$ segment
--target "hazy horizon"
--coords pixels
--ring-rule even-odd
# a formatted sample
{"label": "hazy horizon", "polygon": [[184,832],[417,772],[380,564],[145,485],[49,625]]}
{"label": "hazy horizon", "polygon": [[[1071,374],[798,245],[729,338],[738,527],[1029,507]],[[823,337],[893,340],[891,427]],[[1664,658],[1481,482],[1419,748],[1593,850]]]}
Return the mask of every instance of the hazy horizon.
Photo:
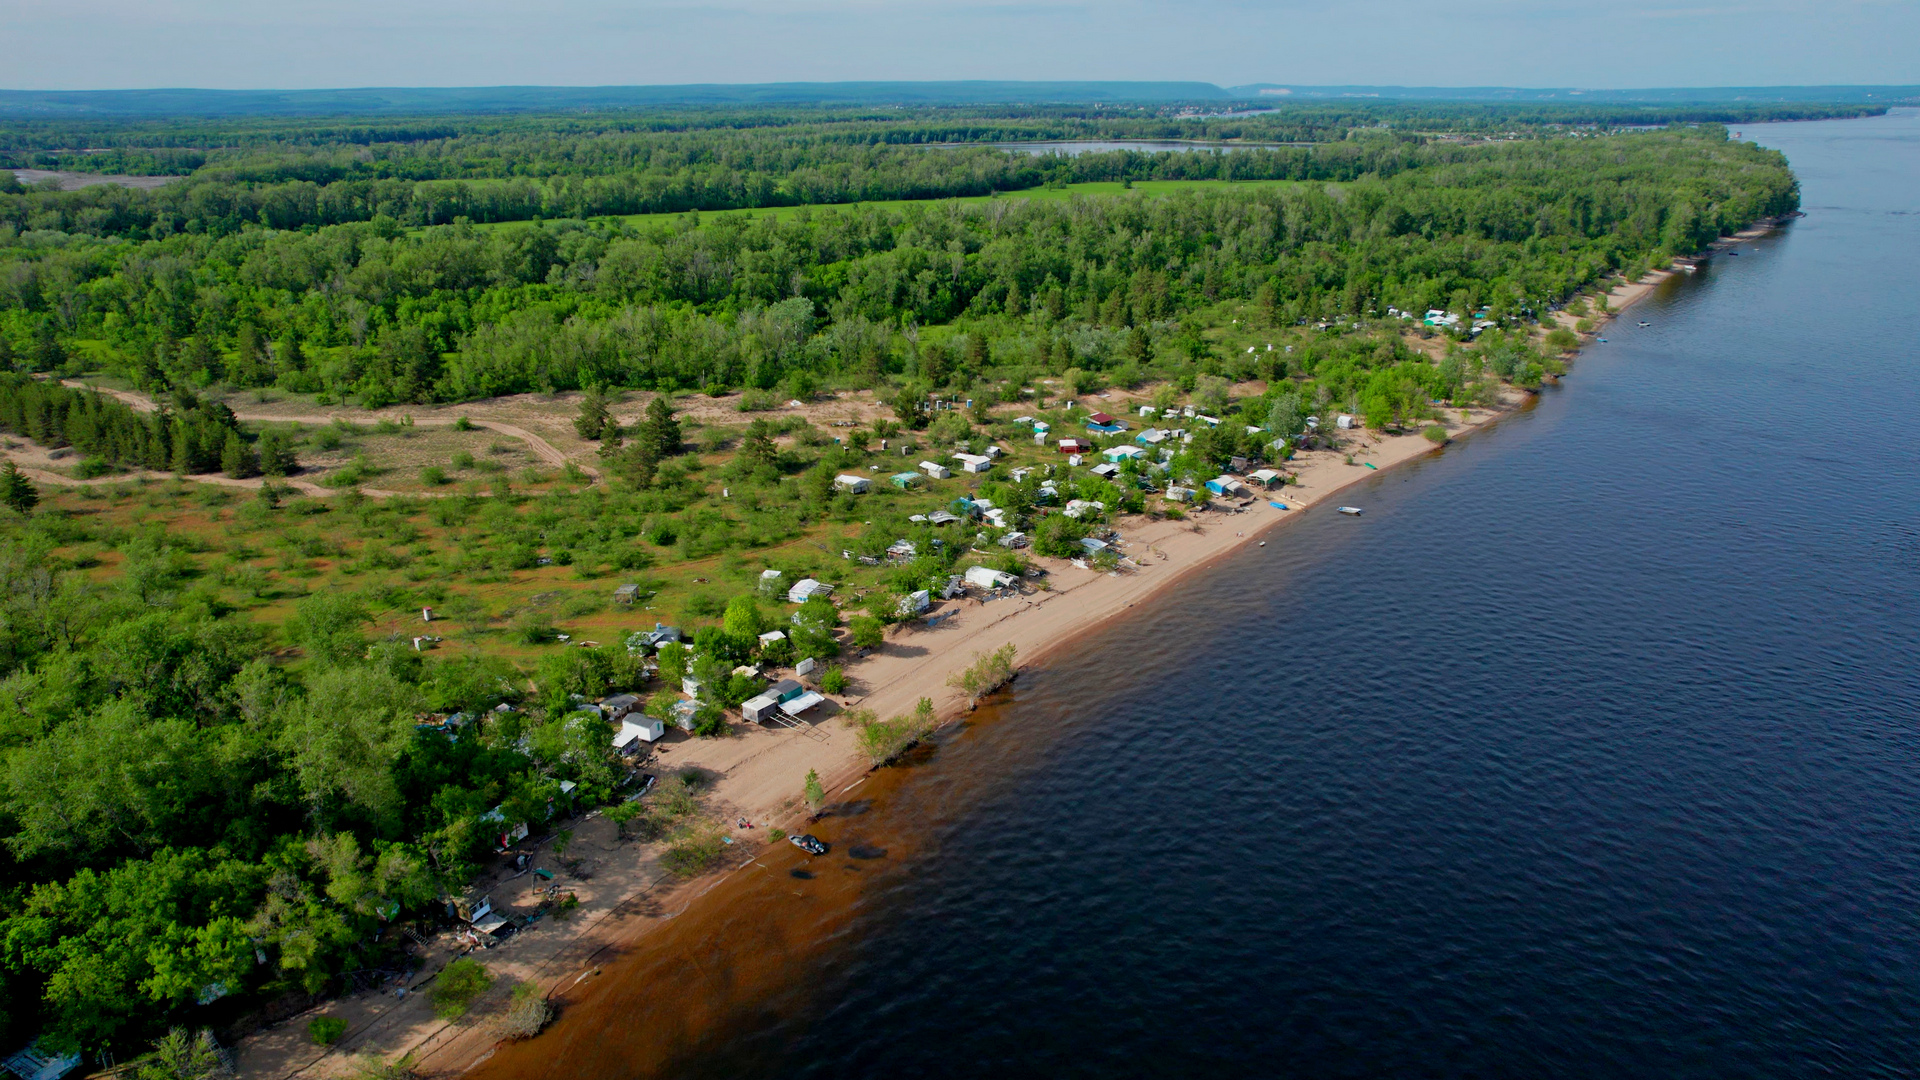
{"label": "hazy horizon", "polygon": [[1225,87],[1258,83],[1452,87],[1581,87],[1595,89],[1920,83],[1920,4],[1894,0],[1781,0],[1727,6],[1688,0],[1628,0],[1602,8],[1566,1],[1481,0],[1445,5],[1405,0],[1365,0],[1336,7],[1293,2],[1122,0],[1100,6],[1080,0],[736,0],[712,6],[667,0],[570,0],[536,15],[503,0],[338,0],[323,7],[272,9],[235,0],[0,0],[11,48],[4,88],[16,90],[421,88],[523,86],[606,86],[946,80],[1200,81]]}

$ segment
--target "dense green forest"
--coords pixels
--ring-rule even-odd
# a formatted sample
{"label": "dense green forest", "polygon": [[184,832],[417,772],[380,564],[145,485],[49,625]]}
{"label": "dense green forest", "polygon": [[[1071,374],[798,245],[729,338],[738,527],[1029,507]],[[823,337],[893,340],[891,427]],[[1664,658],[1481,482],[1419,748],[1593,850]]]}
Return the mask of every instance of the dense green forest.
{"label": "dense green forest", "polygon": [[[34,370],[105,371],[145,388],[271,385],[374,405],[590,386],[772,388],[785,379],[920,377],[937,386],[980,374],[910,328],[977,323],[993,362],[1046,364],[1062,336],[1078,367],[1107,370],[1128,362],[1117,342],[1134,328],[1170,340],[1181,317],[1224,298],[1255,301],[1283,322],[1401,309],[1490,307],[1497,318],[1540,309],[1603,275],[1658,263],[1749,221],[1794,209],[1798,191],[1778,154],[1726,140],[1722,128],[1685,128],[1608,137],[1483,143],[1347,141],[1323,147],[1213,154],[1091,154],[1045,161],[999,152],[857,147],[899,163],[889,195],[969,186],[990,163],[995,169],[1069,170],[1074,181],[1140,172],[1186,179],[1278,174],[1294,186],[1149,197],[825,211],[773,220],[727,215],[636,224],[605,219],[597,191],[640,184],[641,171],[543,180],[265,182],[243,189],[227,184],[12,197],[28,218],[0,252],[0,357]],[[497,198],[521,204],[509,217],[574,209],[574,216],[484,231],[464,223],[410,230]],[[713,163],[713,175],[743,185],[761,168],[755,131]],[[812,183],[799,153],[762,163],[786,187]]]}
{"label": "dense green forest", "polygon": [[[337,991],[392,958],[394,922],[432,922],[494,846],[489,809],[520,822],[611,798],[621,777],[602,725],[574,711],[572,697],[642,684],[639,662],[618,645],[511,659],[482,648],[435,655],[370,632],[376,611],[448,602],[447,588],[552,564],[584,579],[768,547],[832,526],[851,554],[876,556],[901,535],[937,547],[903,490],[859,501],[833,487],[837,470],[869,467],[869,441],[904,435],[950,446],[997,439],[1036,455],[1028,430],[992,408],[1051,378],[1062,387],[1036,413],[1063,427],[1085,423],[1068,394],[1109,384],[1230,416],[1157,466],[1175,480],[1250,455],[1281,459],[1312,408],[1349,407],[1374,427],[1406,425],[1549,370],[1539,319],[1567,299],[1798,205],[1785,160],[1705,124],[1626,132],[1570,131],[1543,109],[1331,108],[1231,122],[1238,137],[1315,144],[1221,153],[1107,153],[1046,157],[921,145],[966,139],[1225,134],[1214,122],[1057,109],[954,120],[768,113],[604,119],[442,118],[417,127],[312,121],[21,127],[9,153],[42,153],[55,135],[120,154],[117,167],[197,170],[152,192],[113,187],[0,194],[0,429],[114,467],[280,474],[297,468],[291,440],[241,427],[219,395],[265,389],[326,404],[462,401],[526,391],[589,390],[579,433],[602,442],[609,482],[531,498],[501,482],[436,500],[308,499],[206,497],[204,533],[161,525],[153,495],[63,509],[12,496],[0,516],[0,942],[5,1036],[97,1050],[136,1048],[172,1023],[221,1023],[275,995]],[[898,420],[832,436],[796,419],[691,437],[661,395],[636,427],[609,421],[607,401],[623,388],[684,394],[743,390],[741,409],[833,389],[872,389]],[[1132,462],[1118,483],[1068,471],[1043,492],[1040,473],[977,488],[1032,527],[1041,553],[1073,552],[1075,522],[1043,508],[1075,493],[1137,513],[1152,485]],[[683,656],[716,685],[755,647],[755,601],[707,597],[680,610],[701,623]],[[311,580],[318,558],[367,574],[366,585],[273,593],[257,568],[266,536],[281,537],[287,580]],[[748,214],[742,208],[1028,190],[1036,197]],[[1150,180],[1287,182],[1076,196],[1062,184]],[[1409,346],[1413,324],[1388,309],[1467,316],[1434,355]],[[941,579],[958,556],[953,548],[886,572],[887,597]],[[147,414],[48,377],[117,379],[166,402]],[[812,650],[831,652],[832,603],[780,614]],[[1520,131],[1495,141],[1414,134],[1436,121]],[[489,718],[460,726],[417,725],[450,712]],[[525,643],[551,644],[551,623],[522,626]],[[974,403],[932,416],[929,395]],[[689,210],[644,222],[616,215]]]}

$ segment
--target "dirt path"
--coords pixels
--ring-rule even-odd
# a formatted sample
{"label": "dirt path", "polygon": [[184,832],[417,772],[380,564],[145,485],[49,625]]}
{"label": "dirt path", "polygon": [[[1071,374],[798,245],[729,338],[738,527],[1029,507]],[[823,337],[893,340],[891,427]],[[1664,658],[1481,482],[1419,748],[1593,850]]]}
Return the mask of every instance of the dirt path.
{"label": "dirt path", "polygon": [[[252,422],[287,422],[327,426],[341,419],[351,423],[372,423],[391,418],[374,412],[345,410],[322,415],[243,412],[235,409],[236,419]],[[524,428],[502,422],[482,419],[467,421],[473,425],[523,440],[539,459],[551,465],[565,467],[571,459],[543,438]],[[64,385],[77,389],[87,389],[106,394],[141,412],[153,412],[157,406],[150,397],[136,392],[110,389],[70,379],[61,381]],[[449,426],[459,423],[460,417],[423,417],[412,421],[419,426]],[[571,462],[582,471],[597,479],[600,474],[596,469],[578,462]]]}

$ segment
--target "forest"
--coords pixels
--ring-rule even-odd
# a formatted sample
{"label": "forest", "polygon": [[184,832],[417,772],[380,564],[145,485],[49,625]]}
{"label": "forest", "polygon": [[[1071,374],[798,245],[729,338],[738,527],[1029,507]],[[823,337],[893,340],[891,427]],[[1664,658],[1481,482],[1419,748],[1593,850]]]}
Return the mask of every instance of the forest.
{"label": "forest", "polygon": [[[701,731],[718,736],[746,689],[731,673],[776,623],[793,631],[781,660],[874,640],[907,598],[976,559],[926,521],[929,512],[982,498],[1032,534],[1036,556],[1074,554],[1088,528],[1128,513],[1182,514],[1165,493],[1246,458],[1277,463],[1317,438],[1309,414],[1348,410],[1377,430],[1418,430],[1441,413],[1539,387],[1574,340],[1550,315],[1758,220],[1795,211],[1799,189],[1784,160],[1705,122],[1629,131],[1578,130],[1541,108],[1327,108],[1232,122],[1234,137],[1312,143],[1251,150],[1026,155],[957,141],[1222,135],[1222,126],[1148,113],[1091,119],[1066,108],[952,119],[779,112],[601,118],[439,117],[429,123],[57,121],[8,132],[15,161],[84,142],[115,168],[188,171],[160,189],[12,190],[0,202],[0,433],[73,456],[71,477],[125,482],[71,489],[8,475],[0,527],[0,1037],[97,1054],[134,1052],[175,1024],[224,1026],[270,1001],[343,991],[397,954],[400,925],[433,926],[496,846],[495,821],[542,822],[613,801],[626,777],[600,721],[577,705],[617,689],[674,697],[652,667],[702,679]],[[240,421],[235,409],[273,399],[375,409],[579,393],[577,428],[600,472],[486,469],[493,447],[450,448],[413,496],[298,495],[284,484],[343,443],[423,443],[425,427]],[[1032,425],[1077,432],[1090,421],[1082,396],[1104,387],[1221,421],[1110,478],[1050,463]],[[1005,445],[1024,476],[905,482],[856,497],[835,477],[883,465],[882,440],[939,448]],[[615,579],[639,580],[690,639],[650,657],[611,634],[640,627],[605,598]],[[765,564],[860,586],[868,600],[790,605],[755,586]],[[841,394],[885,403],[888,417],[830,431],[775,407]],[[430,604],[450,612],[447,646],[423,651],[398,621]],[[254,490],[167,479],[220,472]],[[686,418],[723,399],[735,422]],[[1463,317],[1436,330],[1416,317],[1430,309]],[[84,383],[146,395],[142,410]],[[607,645],[562,645],[563,625]],[[1026,556],[995,548],[994,564],[1017,570]]]}

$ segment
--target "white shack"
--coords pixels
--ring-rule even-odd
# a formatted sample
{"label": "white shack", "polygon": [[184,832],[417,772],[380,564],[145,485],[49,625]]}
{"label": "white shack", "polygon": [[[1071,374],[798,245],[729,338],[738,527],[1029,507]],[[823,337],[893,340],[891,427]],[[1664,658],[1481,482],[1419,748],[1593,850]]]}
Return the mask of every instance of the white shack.
{"label": "white shack", "polygon": [[646,744],[654,743],[664,736],[664,724],[661,720],[641,714],[634,714],[622,720],[620,729],[613,737],[612,744],[615,749],[623,753],[633,753]]}
{"label": "white shack", "polygon": [[988,590],[1006,587],[1016,584],[1018,580],[1014,575],[983,566],[976,566],[966,569],[965,578],[968,585]]}
{"label": "white shack", "polygon": [[810,578],[805,578],[794,584],[787,594],[789,602],[799,604],[815,596],[826,596],[831,594],[833,587],[823,582]]}

